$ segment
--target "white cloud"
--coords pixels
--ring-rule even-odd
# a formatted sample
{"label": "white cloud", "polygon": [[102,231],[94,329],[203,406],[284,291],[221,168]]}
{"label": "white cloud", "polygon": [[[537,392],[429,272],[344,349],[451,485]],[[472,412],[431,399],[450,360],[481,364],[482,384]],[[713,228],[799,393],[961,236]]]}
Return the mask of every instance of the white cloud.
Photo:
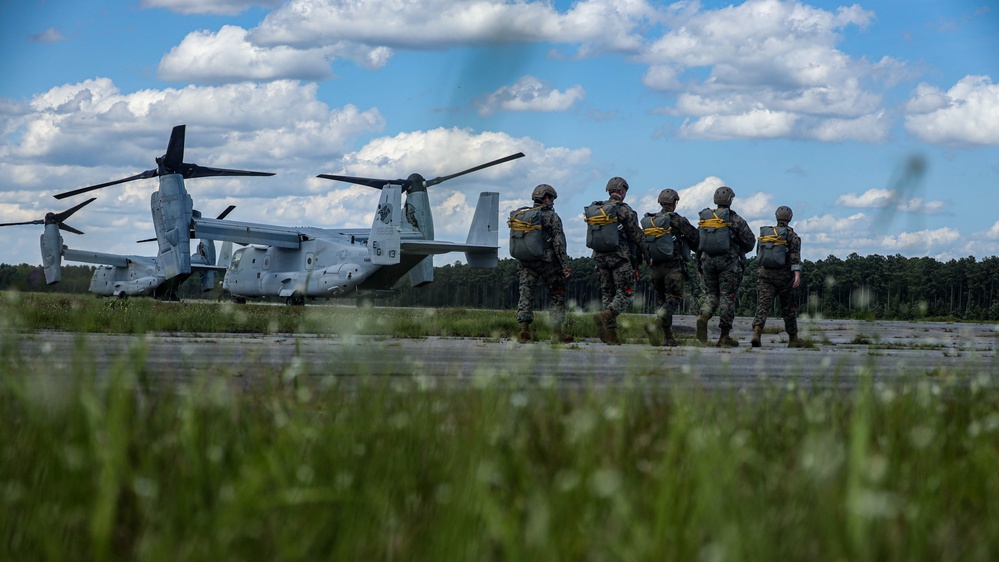
{"label": "white cloud", "polygon": [[583,53],[607,50],[633,52],[641,46],[642,38],[636,31],[637,23],[655,16],[655,10],[644,0],[583,0],[562,14],[547,2],[507,2],[496,0],[429,0],[421,2],[394,0],[379,2],[332,2],[328,0],[292,0],[269,15],[252,34],[252,40],[264,45],[293,45],[311,48],[344,41],[373,45],[419,49],[435,49],[471,43],[538,42],[579,43]]}
{"label": "white cloud", "polygon": [[487,116],[500,111],[534,111],[543,112],[564,111],[570,109],[575,103],[585,97],[585,92],[582,86],[577,85],[569,88],[563,92],[553,88],[546,83],[533,76],[524,76],[511,86],[506,86],[476,101],[477,110],[480,115]]}
{"label": "white cloud", "polygon": [[[886,56],[876,63],[852,58],[835,48],[846,26],[867,27],[874,15],[856,5],[830,12],[792,1],[772,0],[751,0],[735,6],[701,11],[698,3],[683,3],[672,6],[671,30],[650,45],[642,58],[651,65],[643,80],[646,86],[663,91],[681,91],[672,114],[689,117],[680,130],[682,137],[707,139],[791,137],[827,141],[855,140],[865,142],[885,141],[890,124],[881,106],[883,97],[866,86],[872,82],[894,83],[906,75],[905,65]],[[701,68],[710,69],[706,78],[699,80],[686,71]]]}
{"label": "white cloud", "polygon": [[36,42],[47,43],[53,43],[66,40],[66,37],[54,27],[50,27],[43,32],[38,34],[31,35],[31,40]]}
{"label": "white cloud", "polygon": [[858,195],[852,192],[839,196],[833,204],[849,208],[867,208],[890,209],[904,212],[920,214],[936,214],[942,211],[948,204],[944,201],[927,201],[920,197],[904,197],[898,190],[881,189],[875,188]]}
{"label": "white cloud", "polygon": [[945,93],[935,87],[925,84],[919,85],[906,107],[908,114],[905,119],[906,131],[929,143],[949,144],[999,145],[999,84],[993,84],[988,76],[965,76]]}
{"label": "white cloud", "polygon": [[209,2],[202,0],[141,0],[140,5],[145,8],[163,8],[184,14],[202,14],[233,15],[255,6],[270,7],[278,7],[283,0],[213,0]]}

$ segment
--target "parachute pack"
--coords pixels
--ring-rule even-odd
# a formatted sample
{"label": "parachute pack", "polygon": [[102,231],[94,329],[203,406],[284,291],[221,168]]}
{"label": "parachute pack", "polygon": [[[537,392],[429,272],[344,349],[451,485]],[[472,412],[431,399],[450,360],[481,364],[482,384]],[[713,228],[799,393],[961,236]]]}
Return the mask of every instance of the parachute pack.
{"label": "parachute pack", "polygon": [[788,228],[779,226],[765,226],[760,228],[760,235],[757,241],[757,256],[761,267],[772,269],[782,268],[788,265]]}
{"label": "parachute pack", "polygon": [[540,261],[543,257],[546,246],[542,230],[542,219],[541,206],[536,207],[522,207],[511,212],[508,222],[510,229],[510,237],[509,250],[512,257],[521,261]]}
{"label": "parachute pack", "polygon": [[674,259],[676,245],[670,222],[672,213],[666,212],[657,213],[648,213],[642,218],[641,223],[644,234],[643,242],[645,255],[655,263]]}
{"label": "parachute pack", "polygon": [[620,241],[618,214],[618,203],[612,199],[607,201],[596,201],[584,208],[584,219],[587,225],[586,246],[598,252],[612,252],[617,251]]}
{"label": "parachute pack", "polygon": [[707,208],[699,212],[699,243],[698,250],[710,256],[718,256],[728,254],[731,243],[731,228],[732,223],[729,219],[730,210],[726,208],[711,209]]}

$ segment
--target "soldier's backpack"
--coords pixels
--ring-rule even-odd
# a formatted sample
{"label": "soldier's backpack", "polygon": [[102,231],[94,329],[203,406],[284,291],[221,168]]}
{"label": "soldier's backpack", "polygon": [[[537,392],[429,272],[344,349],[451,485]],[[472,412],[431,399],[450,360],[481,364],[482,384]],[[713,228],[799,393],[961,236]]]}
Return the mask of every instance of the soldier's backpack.
{"label": "soldier's backpack", "polygon": [[596,201],[584,208],[584,219],[587,225],[586,240],[586,246],[597,252],[612,252],[617,251],[620,241],[617,201],[612,200],[606,201]]}
{"label": "soldier's backpack", "polygon": [[757,256],[761,267],[772,269],[784,268],[788,263],[788,229],[784,227],[765,226],[760,228],[760,235],[757,241]]}
{"label": "soldier's backpack", "polygon": [[723,208],[713,209],[707,208],[699,212],[699,243],[698,250],[710,256],[718,256],[727,254],[730,248],[731,240],[731,228],[732,223],[729,219],[729,208]]}
{"label": "soldier's backpack", "polygon": [[542,229],[542,219],[541,206],[536,207],[522,207],[511,212],[508,221],[510,232],[509,250],[512,257],[521,261],[540,261],[543,257],[545,246],[545,242]]}
{"label": "soldier's backpack", "polygon": [[648,213],[641,219],[641,225],[644,233],[643,242],[644,254],[654,263],[670,260],[674,258],[676,245],[670,222],[671,213],[667,212],[658,213]]}

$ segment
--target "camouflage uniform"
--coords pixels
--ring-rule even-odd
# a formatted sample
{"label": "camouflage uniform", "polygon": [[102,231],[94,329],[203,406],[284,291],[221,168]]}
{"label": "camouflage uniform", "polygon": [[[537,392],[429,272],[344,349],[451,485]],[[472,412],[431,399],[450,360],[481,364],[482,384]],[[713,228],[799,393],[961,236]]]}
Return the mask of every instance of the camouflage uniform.
{"label": "camouflage uniform", "polygon": [[[680,253],[679,244],[675,244],[674,258],[668,260],[653,262],[651,266],[651,276],[652,284],[658,298],[659,306],[656,313],[657,319],[661,320],[662,328],[667,330],[671,329],[673,315],[680,305],[686,272],[685,261]],[[698,230],[684,217],[674,212],[670,217],[670,227],[678,242],[682,242],[689,248],[696,248],[698,241]]]}
{"label": "camouflage uniform", "polygon": [[787,224],[778,223],[778,227],[786,227],[788,233],[787,246],[789,263],[780,268],[772,268],[758,267],[758,285],[757,290],[758,302],[756,315],[753,322],[754,334],[757,327],[761,333],[775,299],[779,297],[781,311],[785,326],[785,330],[790,338],[796,338],[798,332],[796,319],[795,296],[796,291],[793,286],[794,271],[801,271],[800,251],[801,239]]}
{"label": "camouflage uniform", "polygon": [[532,323],[533,319],[535,288],[539,278],[544,280],[551,305],[551,322],[556,328],[563,325],[565,318],[565,295],[566,279],[564,270],[569,268],[569,259],[562,221],[552,206],[541,207],[541,223],[546,243],[542,259],[538,261],[520,261],[517,272],[519,283],[518,323]]}
{"label": "camouflage uniform", "polygon": [[717,309],[719,317],[719,326],[726,337],[733,324],[736,309],[738,289],[742,280],[744,254],[752,250],[756,243],[756,237],[746,221],[733,210],[729,209],[731,243],[727,254],[716,256],[698,253],[699,268],[703,278],[706,291],[706,298],[701,310],[701,318],[709,320]]}
{"label": "camouflage uniform", "polygon": [[616,328],[616,317],[628,309],[633,300],[636,283],[636,272],[642,256],[640,243],[644,235],[639,223],[637,213],[628,205],[622,201],[618,201],[618,228],[621,234],[617,250],[612,252],[592,252],[595,261],[600,285],[603,310],[612,311],[607,323],[608,328]]}

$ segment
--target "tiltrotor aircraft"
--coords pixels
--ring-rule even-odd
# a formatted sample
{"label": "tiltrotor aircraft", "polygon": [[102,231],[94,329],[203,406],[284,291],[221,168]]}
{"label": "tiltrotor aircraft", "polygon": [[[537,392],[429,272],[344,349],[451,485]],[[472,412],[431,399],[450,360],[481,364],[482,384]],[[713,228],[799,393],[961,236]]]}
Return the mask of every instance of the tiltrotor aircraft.
{"label": "tiltrotor aircraft", "polygon": [[[191,272],[190,237],[226,241],[246,246],[233,252],[222,286],[238,302],[245,302],[246,298],[271,297],[283,298],[290,304],[300,305],[310,298],[356,298],[359,304],[375,298],[394,294],[391,287],[408,272],[412,286],[420,286],[433,281],[432,255],[463,251],[470,266],[482,268],[496,267],[498,260],[498,192],[481,192],[465,244],[435,240],[433,221],[426,188],[460,176],[524,156],[518,153],[447,176],[426,180],[417,173],[406,179],[384,180],[346,176],[320,175],[325,178],[375,187],[382,191],[371,229],[332,229],[309,227],[291,227],[202,218],[193,213],[191,199],[184,186],[184,178],[211,176],[204,170],[231,172],[182,163],[185,125],[174,128],[166,155],[157,159],[158,168],[134,176],[57,195],[62,198],[128,181],[158,176],[161,185],[152,198],[152,213],[164,271],[169,277]],[[246,171],[237,175],[265,175]]]}
{"label": "tiltrotor aircraft", "polygon": [[[29,225],[45,225],[40,241],[46,283],[53,284],[61,281],[61,260],[97,264],[88,290],[96,295],[121,297],[132,296],[151,296],[162,299],[177,299],[177,287],[190,275],[177,276],[167,280],[156,257],[114,254],[69,248],[65,245],[59,229],[79,235],[83,232],[65,223],[70,216],[96,199],[92,198],[61,213],[47,213],[44,219],[13,223],[2,223],[0,226]],[[213,289],[216,269],[224,271],[225,267],[216,265],[214,241],[202,239],[192,259],[192,271],[200,272],[202,289],[206,291]],[[224,218],[235,206],[230,206],[219,218]]]}

